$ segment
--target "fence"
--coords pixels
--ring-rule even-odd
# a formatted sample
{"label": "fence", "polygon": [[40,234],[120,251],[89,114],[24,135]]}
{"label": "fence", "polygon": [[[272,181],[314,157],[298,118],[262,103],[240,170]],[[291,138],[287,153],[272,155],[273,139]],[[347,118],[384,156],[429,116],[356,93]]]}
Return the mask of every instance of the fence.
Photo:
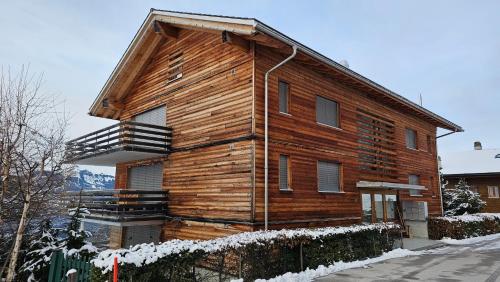
{"label": "fence", "polygon": [[[60,250],[52,255],[49,273],[48,281],[51,282],[74,282],[78,281],[80,282],[89,281],[89,274],[91,265],[88,258],[65,258],[63,253]],[[71,274],[71,279],[68,278],[66,274],[71,269],[76,270],[75,274]]]}

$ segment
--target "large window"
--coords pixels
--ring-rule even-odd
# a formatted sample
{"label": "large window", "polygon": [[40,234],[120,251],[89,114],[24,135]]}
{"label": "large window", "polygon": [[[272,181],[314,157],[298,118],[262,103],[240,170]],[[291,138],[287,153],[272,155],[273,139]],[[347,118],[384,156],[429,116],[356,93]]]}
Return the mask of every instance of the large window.
{"label": "large window", "polygon": [[[420,177],[417,175],[409,175],[408,180],[409,178],[409,184],[412,185],[420,185]],[[410,196],[420,196],[421,194],[421,190],[411,189],[409,190]]]}
{"label": "large window", "polygon": [[500,196],[499,191],[499,187],[497,186],[488,186],[488,198],[499,198]]}
{"label": "large window", "polygon": [[279,111],[282,113],[289,113],[290,99],[290,91],[289,84],[283,81],[279,81]]}
{"label": "large window", "polygon": [[334,127],[339,127],[338,103],[334,101],[320,96],[316,96],[316,118],[317,122],[323,124],[328,125]]}
{"label": "large window", "polygon": [[406,130],[406,147],[412,149],[417,149],[417,134],[415,130],[408,128]]}
{"label": "large window", "polygon": [[279,189],[282,190],[286,191],[287,190],[291,190],[290,182],[290,175],[291,177],[290,170],[289,157],[285,155],[280,155],[279,164]]}
{"label": "large window", "polygon": [[317,166],[318,190],[318,191],[323,192],[341,192],[340,181],[340,164],[331,162],[318,161]]}

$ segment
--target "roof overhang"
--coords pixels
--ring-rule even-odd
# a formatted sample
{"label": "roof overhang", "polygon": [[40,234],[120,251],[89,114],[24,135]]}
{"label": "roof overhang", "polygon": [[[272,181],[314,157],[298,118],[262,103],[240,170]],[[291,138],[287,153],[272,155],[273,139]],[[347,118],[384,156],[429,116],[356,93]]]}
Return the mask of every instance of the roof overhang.
{"label": "roof overhang", "polygon": [[385,182],[378,182],[364,181],[360,181],[356,183],[357,188],[361,188],[380,189],[384,189],[405,190],[426,190],[425,186],[419,185],[403,184],[399,183]]}
{"label": "roof overhang", "polygon": [[[102,104],[104,99],[113,99],[113,95],[126,95],[126,88],[140,71],[141,66],[164,39],[153,31],[153,22],[158,21],[180,28],[213,32],[220,32],[227,31],[241,36],[248,40],[252,40],[259,44],[270,46],[285,52],[292,49],[283,47],[297,46],[299,55],[294,59],[299,61],[302,57],[302,62],[313,60],[316,66],[319,62],[324,70],[345,82],[372,94],[371,96],[393,105],[399,108],[406,109],[418,117],[425,119],[439,127],[456,132],[463,131],[462,127],[424,108],[400,95],[349,69],[263,23],[253,18],[241,18],[157,10],[152,9],[102,89],[99,95],[91,106],[89,114],[109,118],[117,118],[120,110],[112,107],[103,113]],[[121,72],[127,68],[132,68],[125,75]],[[115,104],[120,105],[119,100]]]}
{"label": "roof overhang", "polygon": [[447,174],[443,174],[443,177],[446,178],[479,178],[496,177],[500,177],[500,172],[486,172],[482,173],[459,173]]}

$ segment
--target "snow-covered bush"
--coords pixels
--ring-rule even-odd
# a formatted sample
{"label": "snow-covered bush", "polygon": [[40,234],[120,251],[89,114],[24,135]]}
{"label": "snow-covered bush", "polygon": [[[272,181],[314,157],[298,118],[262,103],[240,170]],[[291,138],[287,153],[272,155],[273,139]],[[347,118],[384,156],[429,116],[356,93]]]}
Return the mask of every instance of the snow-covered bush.
{"label": "snow-covered bush", "polygon": [[469,186],[464,179],[460,179],[457,185],[453,188],[445,188],[443,191],[443,204],[445,215],[449,216],[453,216],[467,214],[472,214],[480,212],[482,208],[487,204],[479,198],[481,196],[477,193],[472,191]]}
{"label": "snow-covered bush", "polygon": [[428,222],[429,239],[439,240],[445,237],[455,239],[463,239],[472,237],[488,235],[489,234],[500,233],[500,213],[477,213],[477,214],[443,217],[430,218]]}
{"label": "snow-covered bush", "polygon": [[[330,264],[335,261],[350,261],[377,256],[386,251],[392,250],[395,240],[400,238],[400,225],[386,223],[367,225],[358,225],[347,227],[331,227],[312,229],[301,229],[246,232],[207,241],[173,240],[156,245],[152,243],[136,245],[128,249],[108,250],[102,252],[93,260],[92,281],[106,281],[108,273],[112,270],[114,256],[118,258],[121,279],[139,281],[196,281],[203,281],[226,278],[228,274],[235,278],[241,275],[245,280],[253,280],[257,278],[270,278],[291,271],[297,272],[308,267],[314,268],[321,264]],[[212,271],[196,271],[200,267],[211,269]]]}

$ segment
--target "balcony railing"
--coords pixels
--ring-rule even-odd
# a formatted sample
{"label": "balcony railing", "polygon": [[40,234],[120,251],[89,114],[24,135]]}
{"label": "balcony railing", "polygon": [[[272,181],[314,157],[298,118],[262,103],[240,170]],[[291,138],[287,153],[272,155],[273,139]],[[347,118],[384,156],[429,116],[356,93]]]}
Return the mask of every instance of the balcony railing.
{"label": "balcony railing", "polygon": [[165,219],[167,212],[168,191],[164,190],[140,190],[117,189],[113,190],[90,190],[78,192],[70,192],[69,197],[69,207],[75,207],[79,202],[81,207],[85,207],[91,214],[84,216],[84,220],[98,222],[105,224],[116,225],[125,225],[139,222],[163,220]]}
{"label": "balcony railing", "polygon": [[129,121],[124,121],[105,128],[85,135],[67,142],[68,161],[79,164],[94,165],[112,166],[119,162],[124,162],[156,157],[163,155],[168,154],[171,144],[172,130],[168,127]]}

